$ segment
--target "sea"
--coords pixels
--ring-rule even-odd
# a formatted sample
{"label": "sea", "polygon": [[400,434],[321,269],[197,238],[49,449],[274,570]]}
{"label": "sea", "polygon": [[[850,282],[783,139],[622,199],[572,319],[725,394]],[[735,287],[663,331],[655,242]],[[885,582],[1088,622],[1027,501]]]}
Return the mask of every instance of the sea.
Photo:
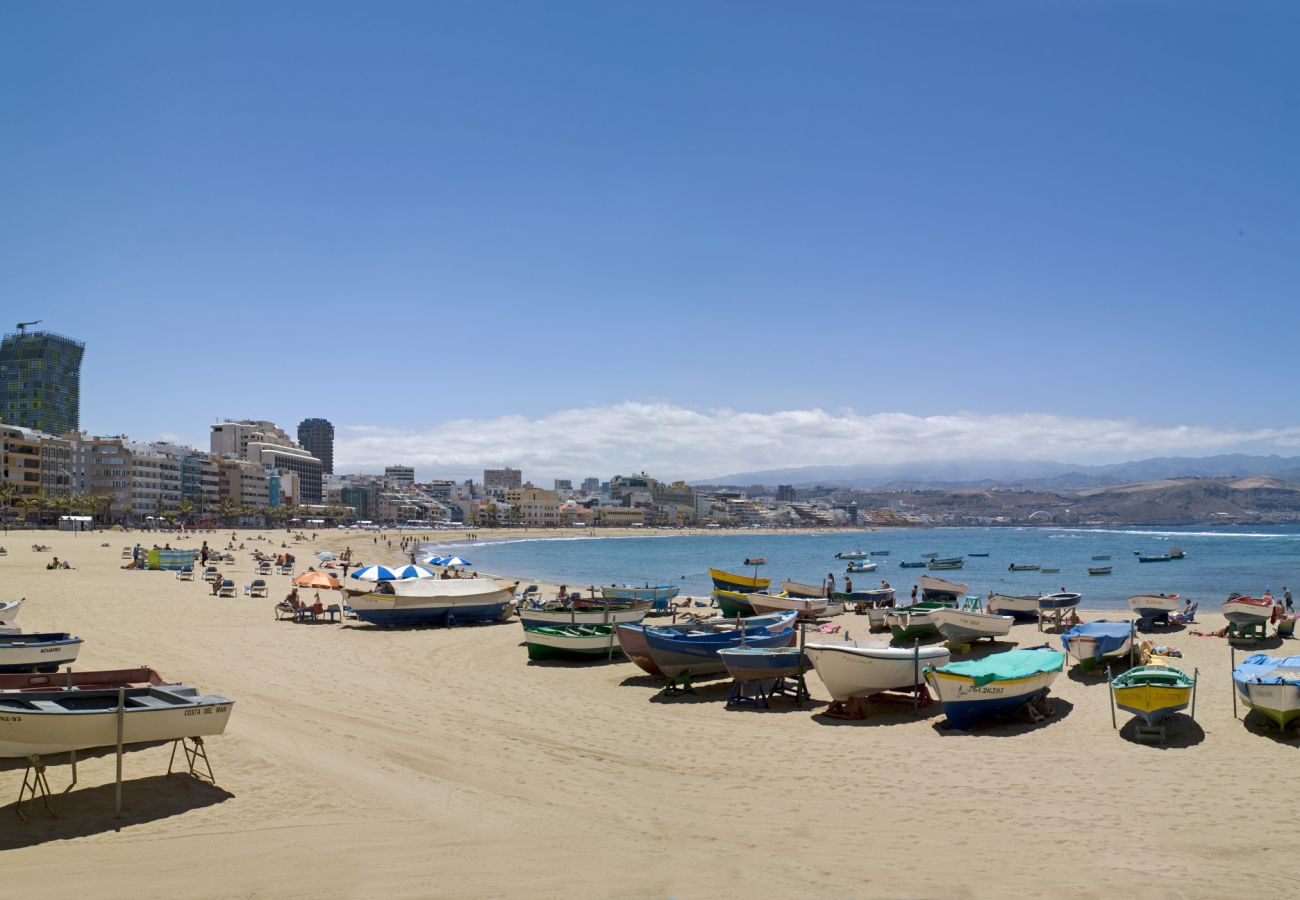
{"label": "sea", "polygon": [[[898,567],[901,561],[920,562],[926,553],[965,558],[963,569],[932,572],[937,577],[970,585],[970,594],[1034,594],[1068,590],[1083,593],[1082,609],[1127,609],[1127,598],[1138,593],[1176,593],[1208,604],[1235,592],[1257,596],[1269,588],[1280,598],[1284,585],[1300,592],[1300,526],[1221,528],[938,528],[784,534],[761,531],[694,535],[534,538],[526,534],[489,540],[421,545],[431,554],[456,553],[468,560],[474,570],[567,584],[570,588],[617,584],[679,584],[684,595],[706,596],[711,588],[708,568],[772,578],[775,586],[784,578],[819,585],[830,572],[842,590],[846,563],[834,557],[838,551],[868,551],[879,569],[850,576],[856,589],[879,587],[886,579],[903,600],[924,569]],[[1181,547],[1186,558],[1140,564],[1137,554],[1164,554]],[[1013,562],[1060,569],[1058,573],[1008,571]],[[1089,575],[1087,568],[1112,565],[1112,575]],[[745,559],[766,558],[762,567],[745,566]]]}

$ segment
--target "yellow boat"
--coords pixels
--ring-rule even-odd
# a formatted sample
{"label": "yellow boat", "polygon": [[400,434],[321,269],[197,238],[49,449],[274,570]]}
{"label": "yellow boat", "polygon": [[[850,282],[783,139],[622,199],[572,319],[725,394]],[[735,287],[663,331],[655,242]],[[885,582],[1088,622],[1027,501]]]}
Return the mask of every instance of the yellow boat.
{"label": "yellow boat", "polygon": [[735,574],[716,569],[709,569],[715,590],[732,591],[744,594],[767,590],[771,583],[771,578],[758,578]]}
{"label": "yellow boat", "polygon": [[1131,669],[1115,678],[1111,686],[1115,702],[1118,707],[1135,715],[1149,726],[1157,725],[1161,720],[1186,708],[1192,700],[1196,680],[1179,669],[1166,665],[1148,665]]}

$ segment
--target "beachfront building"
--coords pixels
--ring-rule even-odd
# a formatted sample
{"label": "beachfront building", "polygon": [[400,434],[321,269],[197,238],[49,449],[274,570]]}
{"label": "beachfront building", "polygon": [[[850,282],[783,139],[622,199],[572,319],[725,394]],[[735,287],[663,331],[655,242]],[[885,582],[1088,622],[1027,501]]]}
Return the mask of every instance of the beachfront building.
{"label": "beachfront building", "polygon": [[267,470],[262,465],[246,460],[228,457],[216,457],[214,460],[218,467],[219,475],[218,488],[220,505],[230,509],[241,509],[245,508],[260,509],[270,506],[270,480]]}
{"label": "beachfront building", "polygon": [[91,504],[102,521],[140,525],[173,520],[180,515],[182,499],[182,462],[172,445],[132,441],[124,435],[101,437],[75,433],[70,440],[70,458],[73,489],[91,497]]}
{"label": "beachfront building", "polygon": [[333,475],[334,427],[330,421],[322,418],[308,418],[300,422],[297,429],[298,445],[321,461],[324,475]]}
{"label": "beachfront building", "polygon": [[0,342],[0,422],[53,435],[62,435],[79,429],[80,393],[80,371],[85,345],[80,341],[51,332],[20,329],[18,333],[6,334]]}
{"label": "beachfront building", "polygon": [[780,502],[794,502],[796,499],[796,491],[793,485],[778,485],[776,495],[776,499]]}
{"label": "beachfront building", "polygon": [[69,441],[32,429],[10,424],[0,424],[0,482],[6,498],[2,505],[13,507],[28,499],[66,497],[73,492],[71,445]]}
{"label": "beachfront building", "polygon": [[511,515],[511,524],[519,524],[528,527],[556,527],[559,523],[560,496],[554,491],[534,488],[521,488],[507,491],[506,502],[517,511]]}
{"label": "beachfront building", "polygon": [[300,485],[296,498],[297,503],[321,504],[324,471],[322,461],[292,441],[285,432],[270,422],[263,420],[227,420],[211,425],[210,446],[212,455],[245,460],[284,474],[293,472]]}
{"label": "beachfront building", "polygon": [[413,467],[401,465],[385,466],[384,473],[384,479],[399,485],[413,485],[415,481],[415,472]]}
{"label": "beachfront building", "polygon": [[485,495],[503,498],[508,490],[522,488],[522,470],[506,467],[497,469],[485,469],[483,475],[483,486]]}
{"label": "beachfront building", "polygon": [[596,506],[589,511],[593,518],[592,524],[604,527],[632,527],[644,525],[646,520],[646,510],[615,506]]}

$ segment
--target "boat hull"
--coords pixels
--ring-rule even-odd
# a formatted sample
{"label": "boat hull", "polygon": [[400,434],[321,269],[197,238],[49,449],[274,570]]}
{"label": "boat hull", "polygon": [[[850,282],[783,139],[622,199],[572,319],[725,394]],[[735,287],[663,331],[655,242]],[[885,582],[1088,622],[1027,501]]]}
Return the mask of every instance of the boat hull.
{"label": "boat hull", "polygon": [[1281,729],[1285,729],[1300,717],[1300,684],[1267,684],[1236,681],[1236,688],[1239,696],[1245,705],[1274,722]]}
{"label": "boat hull", "polygon": [[[17,673],[32,672],[47,673],[56,671],[62,666],[71,665],[77,658],[83,640],[66,635],[13,635],[0,638],[0,673]],[[48,638],[44,640],[30,640],[33,638]]]}
{"label": "boat hull", "polygon": [[759,649],[747,648],[725,648],[718,652],[728,674],[738,681],[750,681],[799,676],[803,668],[802,653],[797,647]]}
{"label": "boat hull", "polygon": [[1039,609],[1039,597],[994,594],[990,594],[985,605],[988,612],[1000,615],[1009,615],[1018,620],[1033,620],[1037,618]]}
{"label": "boat hull", "polygon": [[1143,619],[1152,619],[1167,618],[1169,614],[1177,611],[1181,606],[1181,597],[1175,593],[1170,595],[1136,595],[1129,598],[1128,603],[1131,610]]}
{"label": "boat hull", "polygon": [[634,609],[617,609],[603,610],[581,609],[533,610],[525,609],[519,611],[519,618],[525,628],[550,626],[611,624],[632,624],[642,622],[648,611],[645,607]]}
{"label": "boat hull", "polygon": [[609,626],[582,626],[584,627],[525,629],[525,639],[530,660],[544,660],[570,658],[595,659],[604,658],[621,653],[621,647],[613,628]]}
{"label": "boat hull", "polygon": [[676,598],[680,592],[680,585],[661,585],[639,588],[624,586],[609,586],[600,588],[602,599],[609,601],[628,602],[644,601],[652,604],[652,608],[659,611],[666,610],[670,601]]}
{"label": "boat hull", "polygon": [[1236,625],[1257,625],[1265,623],[1269,620],[1272,614],[1272,603],[1265,604],[1258,602],[1251,603],[1240,600],[1230,600],[1224,603],[1222,610],[1226,620],[1230,623]]}
{"label": "boat hull", "polygon": [[[677,635],[649,627],[645,633],[653,661],[666,677],[676,678],[684,674],[695,676],[724,672],[726,668],[718,652],[724,648],[742,645],[740,632],[720,633],[717,637],[710,635],[692,637]],[[743,641],[746,646],[761,647],[788,647],[795,641],[796,631],[788,625],[778,630],[759,629],[755,631],[745,630]]]}
{"label": "boat hull", "polygon": [[1014,621],[1013,617],[1006,615],[1000,615],[953,609],[936,609],[929,615],[938,633],[947,640],[956,643],[963,643],[985,638],[994,639],[1008,634]]}
{"label": "boat hull", "polygon": [[823,598],[780,597],[761,593],[747,595],[753,608],[758,613],[768,613],[786,611],[796,611],[801,619],[810,619],[827,615],[828,600]]}
{"label": "boat hull", "polygon": [[16,624],[16,620],[23,606],[24,600],[21,599],[17,600],[0,602],[0,626],[11,626]]}
{"label": "boat hull", "polygon": [[786,580],[781,583],[782,590],[791,597],[806,598],[825,598],[826,594],[823,586],[803,583],[790,580]]}
{"label": "boat hull", "polygon": [[1081,600],[1081,594],[1069,592],[1046,595],[1038,598],[1038,611],[1044,612],[1077,608]]}
{"label": "boat hull", "polygon": [[710,574],[715,590],[730,591],[741,593],[749,593],[767,590],[771,583],[771,578],[758,578],[730,573],[722,570],[710,569]]}
{"label": "boat hull", "polygon": [[1045,696],[1059,672],[1055,671],[1037,674],[1023,678],[993,681],[977,687],[971,678],[937,671],[927,673],[927,680],[942,704],[949,726],[956,729],[967,729],[997,715],[1012,711],[1038,698]]}
{"label": "boat hull", "polygon": [[[1183,672],[1163,667],[1144,667],[1136,670],[1131,670],[1112,684],[1113,694],[1117,707],[1134,715],[1148,725],[1154,725],[1187,707],[1191,700],[1193,685]],[[1154,672],[1150,679],[1143,677],[1147,669]]]}
{"label": "boat hull", "polygon": [[399,583],[391,586],[400,593],[371,592],[352,596],[349,601],[352,609],[361,621],[380,626],[443,626],[505,621],[513,608],[513,594],[487,579],[451,580],[412,579],[410,584]]}
{"label": "boat hull", "polygon": [[959,602],[969,591],[969,585],[951,582],[923,574],[918,579],[917,584],[925,600],[930,601],[937,600]]}
{"label": "boat hull", "polygon": [[742,617],[749,617],[755,615],[756,611],[747,593],[715,589],[713,593],[713,599],[716,603],[722,616],[731,618]]}
{"label": "boat hull", "polygon": [[804,646],[805,654],[834,700],[841,701],[883,692],[910,688],[922,682],[922,670],[927,666],[946,665],[951,659],[950,651],[943,647],[899,648],[882,641],[864,642],[845,641],[836,643],[809,643]]}

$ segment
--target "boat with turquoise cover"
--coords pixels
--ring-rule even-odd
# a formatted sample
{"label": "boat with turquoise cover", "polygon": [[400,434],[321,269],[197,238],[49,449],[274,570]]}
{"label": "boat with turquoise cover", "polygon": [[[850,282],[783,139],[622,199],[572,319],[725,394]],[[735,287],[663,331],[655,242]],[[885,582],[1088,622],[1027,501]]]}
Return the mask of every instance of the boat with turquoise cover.
{"label": "boat with turquoise cover", "polygon": [[1131,652],[1134,627],[1133,621],[1100,621],[1080,623],[1061,635],[1061,643],[1066,653],[1078,662],[1084,670],[1092,669],[1106,661],[1120,659]]}
{"label": "boat with turquoise cover", "polygon": [[1237,694],[1245,705],[1276,723],[1283,730],[1300,715],[1300,656],[1282,657],[1271,657],[1266,654],[1255,654],[1248,657],[1233,669],[1233,680]]}
{"label": "boat with turquoise cover", "polygon": [[1196,680],[1178,668],[1162,665],[1147,665],[1132,668],[1113,679],[1111,683],[1112,692],[1116,705],[1121,709],[1133,714],[1149,726],[1157,725],[1162,720],[1186,708],[1191,701]]}
{"label": "boat with turquoise cover", "polygon": [[621,648],[615,634],[613,625],[581,625],[577,626],[545,626],[523,629],[530,660],[565,659],[591,659],[606,658],[612,654],[621,653]]}
{"label": "boat with turquoise cover", "polygon": [[965,729],[996,715],[1009,712],[1046,696],[1054,680],[1064,668],[1065,655],[1049,648],[1018,649],[990,655],[981,659],[958,662],[926,669],[925,680],[942,704],[950,728]]}
{"label": "boat with turquoise cover", "polygon": [[767,590],[771,583],[771,579],[754,577],[736,574],[716,569],[710,569],[709,573],[716,591],[730,591],[740,593],[750,593],[762,590]]}

